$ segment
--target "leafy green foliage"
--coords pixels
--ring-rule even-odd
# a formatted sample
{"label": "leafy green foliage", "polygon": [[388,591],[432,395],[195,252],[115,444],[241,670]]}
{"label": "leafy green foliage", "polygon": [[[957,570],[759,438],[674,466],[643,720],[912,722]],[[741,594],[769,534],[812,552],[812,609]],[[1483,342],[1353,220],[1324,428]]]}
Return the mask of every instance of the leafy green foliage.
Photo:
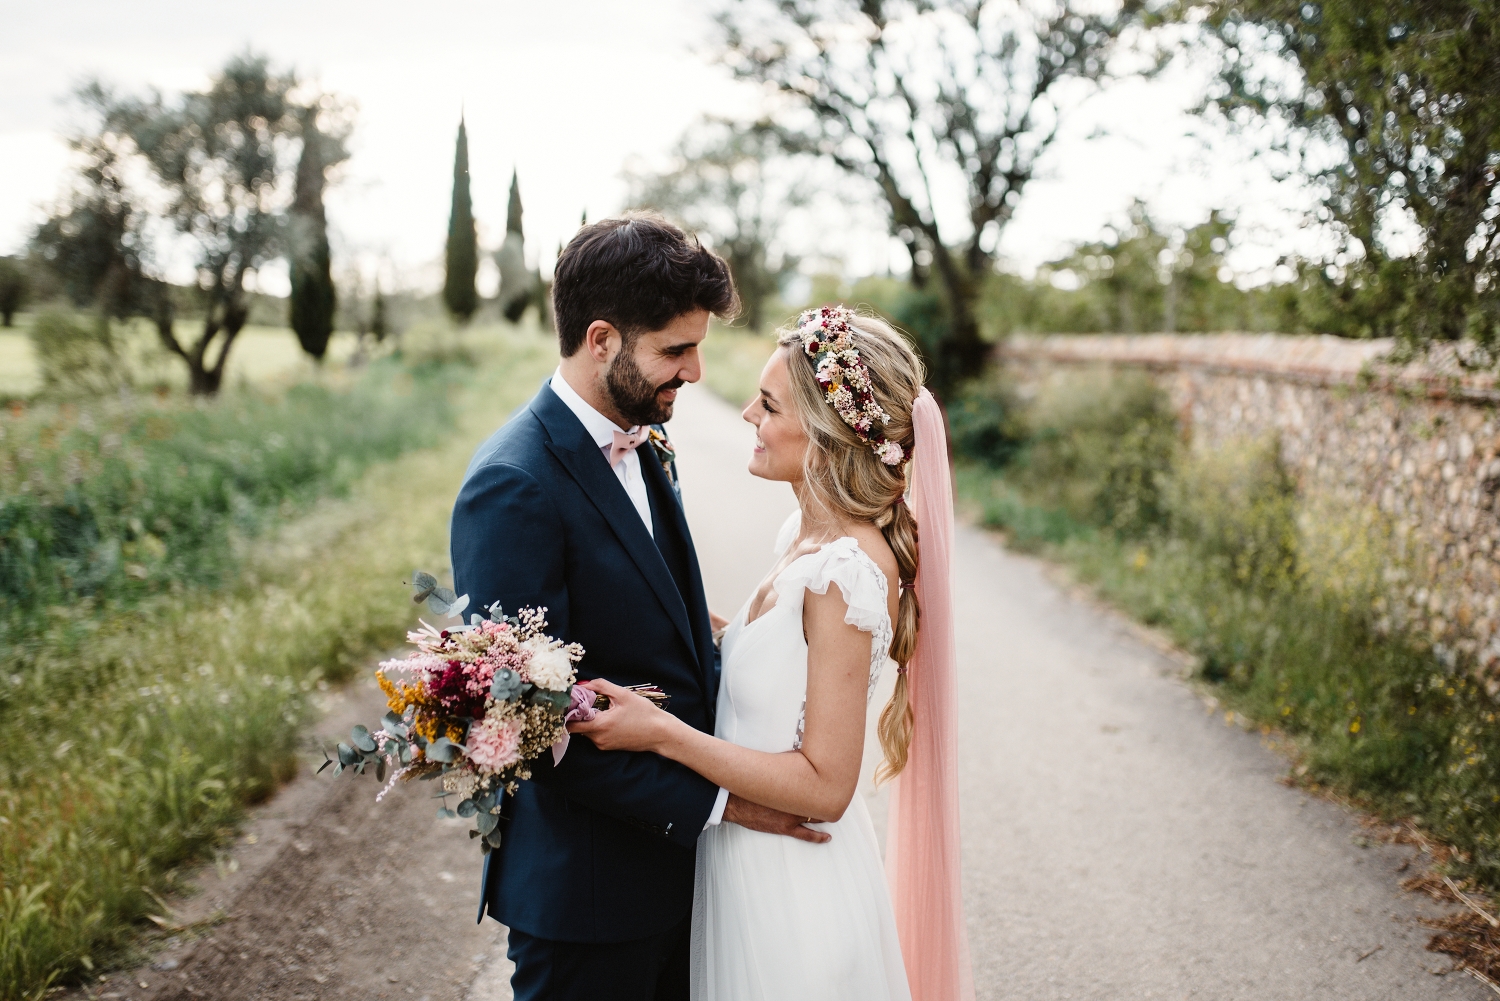
{"label": "leafy green foliage", "polygon": [[42,377],[44,391],[50,394],[98,396],[108,394],[127,384],[128,378],[107,317],[99,313],[89,318],[80,318],[66,312],[49,310],[37,316],[29,332],[34,354]]}
{"label": "leafy green foliage", "polygon": [[1240,289],[1224,258],[1236,239],[1233,221],[1216,213],[1192,227],[1164,227],[1137,202],[1122,221],[1107,228],[1099,240],[1076,245],[1067,255],[1042,267],[1032,281],[1002,272],[987,282],[979,309],[982,324],[992,336],[1019,333],[1102,333],[1250,331],[1290,333],[1335,329],[1323,313],[1323,300],[1311,288],[1313,280],[1305,276],[1291,282]]}
{"label": "leafy green foliage", "polygon": [[1038,400],[1028,416],[1030,434],[1012,476],[1025,493],[1065,512],[1077,522],[1102,526],[1132,537],[1163,525],[1167,515],[1165,496],[1166,481],[1178,453],[1180,441],[1176,418],[1164,393],[1147,377],[1134,373],[1115,375],[1101,370],[1060,381]]}
{"label": "leafy green foliage", "polygon": [[[1321,220],[1332,225],[1343,240],[1338,252],[1309,271],[1325,301],[1323,316],[1333,332],[1362,336],[1400,336],[1412,344],[1469,338],[1492,350],[1500,336],[1500,301],[1495,296],[1500,240],[1493,209],[1500,180],[1500,9],[1464,0],[1401,0],[1376,4],[1355,0],[1183,0],[1174,7],[1186,20],[1202,19],[1216,45],[1220,85],[1209,106],[1240,128],[1269,127],[1323,193]],[[1415,229],[1415,249],[1392,241],[1390,234]]]}
{"label": "leafy green foliage", "polygon": [[1165,420],[1145,388],[1126,384],[1112,389],[1093,375],[1073,375],[1045,385],[1026,420],[1035,430],[1020,458],[1000,475],[972,463],[959,470],[959,491],[987,523],[1007,530],[1013,543],[1057,556],[1135,617],[1163,629],[1200,660],[1202,675],[1249,718],[1295,737],[1312,781],[1327,784],[1390,816],[1408,816],[1469,853],[1468,872],[1491,886],[1500,886],[1500,725],[1495,704],[1460,664],[1439,657],[1427,639],[1402,627],[1389,591],[1391,578],[1407,572],[1390,528],[1377,514],[1298,498],[1273,442],[1247,441],[1208,452],[1168,449],[1142,428]]}

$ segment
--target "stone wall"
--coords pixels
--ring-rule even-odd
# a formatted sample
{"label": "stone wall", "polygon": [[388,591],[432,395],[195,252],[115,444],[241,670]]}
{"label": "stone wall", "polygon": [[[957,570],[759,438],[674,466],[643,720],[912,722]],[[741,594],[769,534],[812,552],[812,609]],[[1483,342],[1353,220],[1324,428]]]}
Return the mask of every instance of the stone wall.
{"label": "stone wall", "polygon": [[1194,447],[1213,447],[1237,440],[1276,435],[1283,459],[1305,494],[1333,500],[1337,505],[1379,509],[1410,556],[1419,578],[1394,585],[1400,604],[1419,616],[1441,648],[1471,658],[1495,693],[1500,692],[1500,421],[1496,377],[1465,369],[1451,353],[1412,364],[1389,364],[1390,342],[1229,334],[1221,335],[1064,336],[1011,339],[1001,352],[1023,381],[1061,368],[1106,365],[1147,369],[1171,395]]}

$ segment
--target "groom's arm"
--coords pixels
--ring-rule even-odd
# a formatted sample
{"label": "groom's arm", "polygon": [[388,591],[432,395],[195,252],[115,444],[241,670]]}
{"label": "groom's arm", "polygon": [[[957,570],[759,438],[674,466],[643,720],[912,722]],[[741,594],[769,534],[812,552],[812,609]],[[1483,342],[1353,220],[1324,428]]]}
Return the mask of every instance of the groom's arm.
{"label": "groom's arm", "polygon": [[[474,471],[464,483],[454,507],[450,536],[451,558],[456,590],[471,597],[470,609],[482,613],[497,600],[509,615],[524,606],[546,606],[549,632],[566,636],[570,614],[565,577],[564,527],[555,507],[532,475],[518,466],[493,462]],[[601,752],[588,740],[574,739],[562,763],[554,767],[551,754],[544,754],[532,763],[533,781],[541,782],[585,806],[660,835],[690,849],[708,821],[719,788],[682,765],[648,752]]]}

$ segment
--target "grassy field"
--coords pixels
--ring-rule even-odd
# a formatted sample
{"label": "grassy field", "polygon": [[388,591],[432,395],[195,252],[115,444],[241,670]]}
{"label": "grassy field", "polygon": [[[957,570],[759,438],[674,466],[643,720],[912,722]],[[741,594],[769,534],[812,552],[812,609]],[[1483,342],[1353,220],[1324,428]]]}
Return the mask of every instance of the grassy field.
{"label": "grassy field", "polygon": [[[238,336],[230,354],[225,380],[227,386],[282,384],[308,375],[316,366],[302,350],[293,332],[287,328],[246,326]],[[0,328],[0,398],[28,397],[41,389],[41,377],[36,365],[28,333],[34,315],[25,313],[16,315],[14,328]],[[155,329],[141,320],[117,328],[125,350],[144,385],[164,384],[178,389],[186,386],[185,368],[180,360],[167,354],[160,346]],[[355,351],[357,339],[351,332],[336,332],[329,345],[325,367],[340,369]],[[179,341],[190,342],[201,330],[199,322],[183,320],[174,325]]]}
{"label": "grassy field", "polygon": [[300,732],[320,687],[343,678],[399,639],[414,614],[402,582],[414,567],[446,570],[447,522],[453,496],[472,448],[532,392],[555,360],[554,342],[533,332],[488,328],[415,338],[408,364],[444,367],[456,418],[437,445],[371,466],[348,487],[347,496],[304,504],[273,533],[240,542],[234,574],[224,587],[182,587],[139,601],[127,614],[105,613],[68,641],[32,648],[30,669],[0,681],[13,687],[0,732],[0,997],[39,998],[51,984],[75,978],[128,948],[137,924],[160,907],[155,898],[178,887],[181,869],[229,835],[246,804],[267,796],[287,774]]}

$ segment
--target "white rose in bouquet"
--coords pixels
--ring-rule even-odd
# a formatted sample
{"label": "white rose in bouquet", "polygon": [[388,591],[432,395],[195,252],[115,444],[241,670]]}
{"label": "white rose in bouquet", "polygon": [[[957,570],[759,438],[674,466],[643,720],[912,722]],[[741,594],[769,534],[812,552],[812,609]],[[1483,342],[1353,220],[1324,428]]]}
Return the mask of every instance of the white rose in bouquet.
{"label": "white rose in bouquet", "polygon": [[533,641],[526,644],[532,654],[524,670],[532,684],[549,691],[564,692],[569,690],[574,680],[574,669],[572,661],[564,647]]}

